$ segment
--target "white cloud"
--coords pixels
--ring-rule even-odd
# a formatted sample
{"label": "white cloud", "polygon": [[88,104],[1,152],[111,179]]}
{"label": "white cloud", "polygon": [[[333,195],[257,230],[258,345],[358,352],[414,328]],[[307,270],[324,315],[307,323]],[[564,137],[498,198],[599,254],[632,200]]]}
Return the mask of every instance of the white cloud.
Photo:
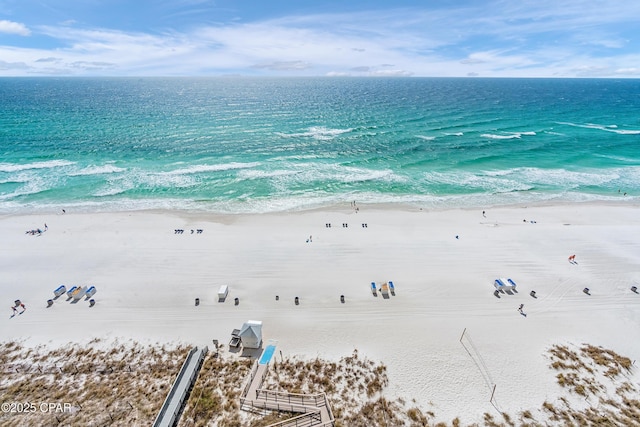
{"label": "white cloud", "polygon": [[62,61],[61,60],[61,58],[52,57],[48,57],[44,58],[40,58],[34,61],[37,62],[45,63],[49,63],[53,62],[53,63]]}
{"label": "white cloud", "polygon": [[636,67],[631,67],[633,68],[621,68],[614,70],[615,74],[628,76],[631,75],[640,76],[640,68]]}
{"label": "white cloud", "polygon": [[408,77],[414,74],[412,72],[404,70],[376,70],[372,72],[371,73],[372,76],[385,77]]}
{"label": "white cloud", "polygon": [[8,62],[0,60],[0,70],[24,70],[29,68],[28,65],[22,62]]}
{"label": "white cloud", "polygon": [[[640,2],[623,1],[612,5],[603,0],[543,0],[514,2],[507,0],[484,1],[481,7],[399,9],[370,12],[284,16],[277,19],[240,23],[235,21],[214,25],[204,25],[184,31],[170,30],[160,33],[127,32],[113,29],[81,28],[78,24],[40,27],[32,30],[58,46],[54,49],[0,47],[0,57],[8,64],[26,64],[26,68],[13,68],[14,72],[126,75],[276,74],[283,72],[306,75],[475,76],[583,76],[590,73],[600,76],[637,76],[637,57],[624,50],[636,44],[635,33],[627,27],[640,13]],[[3,74],[10,75],[9,67],[5,65]]]}
{"label": "white cloud", "polygon": [[257,64],[252,66],[253,68],[262,69],[266,69],[276,71],[304,70],[310,68],[311,68],[311,64],[303,61],[276,61],[271,63],[265,64]]}
{"label": "white cloud", "polygon": [[24,24],[5,20],[0,20],[0,33],[13,34],[23,36],[30,36],[31,32]]}

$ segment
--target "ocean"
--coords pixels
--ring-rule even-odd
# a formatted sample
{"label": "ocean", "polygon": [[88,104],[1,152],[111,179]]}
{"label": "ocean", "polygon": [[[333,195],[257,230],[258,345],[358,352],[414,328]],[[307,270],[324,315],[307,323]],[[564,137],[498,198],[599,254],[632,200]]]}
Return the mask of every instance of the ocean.
{"label": "ocean", "polygon": [[62,209],[85,212],[172,209],[233,213],[259,213],[310,209],[349,202],[406,204],[427,209],[491,207],[504,205],[594,201],[638,202],[640,198],[640,80],[584,79],[364,78],[33,78],[0,78],[0,210],[2,214],[48,212]]}

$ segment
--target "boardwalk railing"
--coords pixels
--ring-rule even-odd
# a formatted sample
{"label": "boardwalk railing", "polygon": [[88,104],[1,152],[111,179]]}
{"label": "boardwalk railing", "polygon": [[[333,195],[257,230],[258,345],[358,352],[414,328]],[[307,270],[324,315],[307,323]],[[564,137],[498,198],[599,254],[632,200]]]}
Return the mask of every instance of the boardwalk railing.
{"label": "boardwalk railing", "polygon": [[258,389],[256,392],[256,400],[263,399],[267,401],[271,401],[291,404],[295,404],[303,406],[311,406],[318,407],[327,405],[325,393],[317,394],[301,394],[284,392],[264,389]]}
{"label": "boardwalk railing", "polygon": [[258,369],[258,361],[256,360],[252,367],[249,378],[241,394],[241,398],[245,398],[246,397],[253,382],[253,381]]}
{"label": "boardwalk railing", "polygon": [[188,354],[171,389],[164,402],[161,409],[156,418],[153,425],[155,427],[167,427],[176,425],[186,398],[198,374],[204,358],[208,350],[206,346],[199,349],[196,347],[192,348]]}
{"label": "boardwalk railing", "polygon": [[[267,426],[269,427],[335,427],[335,420],[325,393],[307,394],[291,393],[264,389],[260,388],[268,373],[268,365],[260,365],[256,363],[251,370],[247,384],[243,388],[240,399],[241,408],[245,410],[264,412],[276,410],[281,412],[302,413],[292,418]],[[255,399],[251,398],[255,390]]]}

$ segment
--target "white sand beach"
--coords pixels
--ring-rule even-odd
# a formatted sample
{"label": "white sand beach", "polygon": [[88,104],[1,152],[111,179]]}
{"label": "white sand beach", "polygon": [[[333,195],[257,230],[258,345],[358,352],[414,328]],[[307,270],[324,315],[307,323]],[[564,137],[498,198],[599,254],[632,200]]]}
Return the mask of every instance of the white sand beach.
{"label": "white sand beach", "polygon": [[[227,345],[231,331],[249,319],[262,320],[265,339],[276,339],[283,354],[337,359],[355,350],[388,366],[389,396],[412,400],[444,421],[458,417],[466,423],[481,421],[483,413],[516,412],[537,407],[563,393],[544,353],[552,344],[590,344],[607,348],[636,361],[629,380],[640,385],[640,295],[629,290],[633,284],[640,288],[640,206],[584,204],[486,209],[486,218],[479,209],[428,211],[413,207],[360,205],[357,214],[348,202],[341,206],[306,212],[251,215],[220,215],[182,212],[60,213],[0,217],[0,232],[3,238],[0,274],[5,315],[0,317],[1,340],[24,340],[25,344],[84,342],[96,337],[211,345],[213,338]],[[96,286],[95,307],[83,300],[73,305],[63,296],[46,308],[59,284]],[[512,278],[517,284],[517,293],[494,296],[493,280],[499,277]],[[372,296],[370,284],[392,280],[396,296]],[[18,298],[26,305],[26,311],[13,317],[10,308]],[[229,285],[229,296],[223,304],[217,301],[218,286]],[[38,237],[24,232],[45,226],[49,229]],[[575,253],[575,265],[567,259]],[[494,401],[489,400],[495,384]]]}

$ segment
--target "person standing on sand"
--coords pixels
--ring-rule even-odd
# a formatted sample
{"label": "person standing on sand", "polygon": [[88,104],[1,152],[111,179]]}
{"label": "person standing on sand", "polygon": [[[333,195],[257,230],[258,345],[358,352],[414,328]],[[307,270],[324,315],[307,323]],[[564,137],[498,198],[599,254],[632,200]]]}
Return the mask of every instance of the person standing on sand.
{"label": "person standing on sand", "polygon": [[10,307],[12,308],[12,317],[16,315],[17,311],[16,307],[14,306]]}
{"label": "person standing on sand", "polygon": [[[20,314],[24,313],[25,310],[26,312],[26,306],[22,303],[20,303],[20,307],[22,308],[22,312],[21,310]],[[14,308],[15,310],[15,307]]]}

